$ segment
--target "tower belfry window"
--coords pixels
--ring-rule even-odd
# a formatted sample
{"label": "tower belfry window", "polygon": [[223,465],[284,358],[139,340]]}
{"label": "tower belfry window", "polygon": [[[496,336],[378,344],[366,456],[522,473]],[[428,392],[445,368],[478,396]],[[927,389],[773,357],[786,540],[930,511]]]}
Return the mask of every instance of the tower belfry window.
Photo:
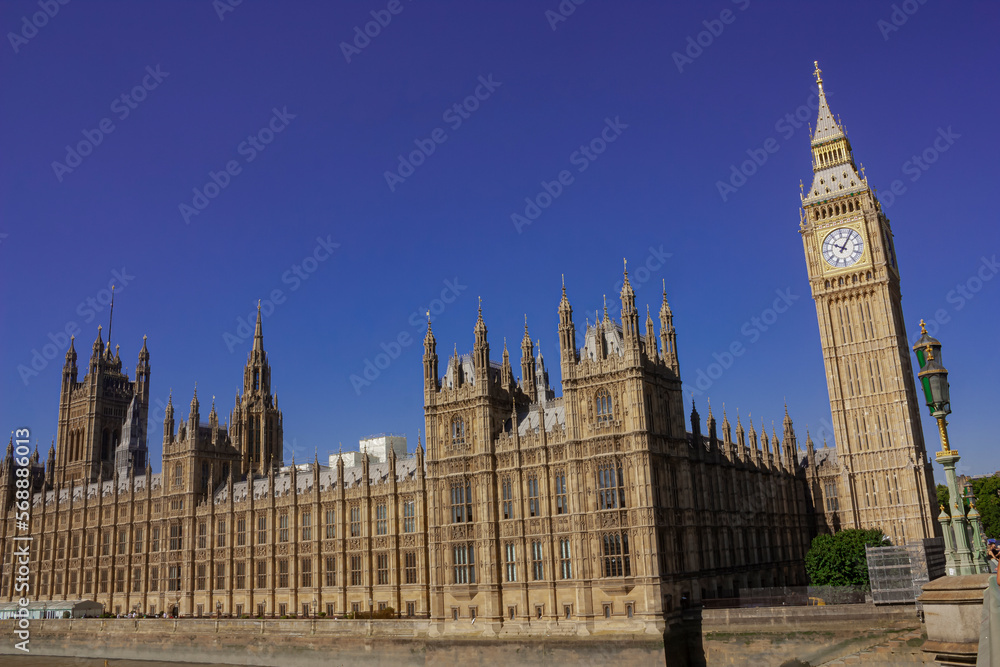
{"label": "tower belfry window", "polygon": [[465,445],[465,429],[464,420],[460,417],[455,417],[451,423],[451,437],[453,446]]}
{"label": "tower belfry window", "polygon": [[613,418],[613,408],[611,394],[605,389],[598,391],[596,398],[596,403],[597,421],[600,423],[611,421]]}
{"label": "tower belfry window", "polygon": [[260,371],[255,369],[254,374],[253,387],[254,391],[259,391],[260,387]]}

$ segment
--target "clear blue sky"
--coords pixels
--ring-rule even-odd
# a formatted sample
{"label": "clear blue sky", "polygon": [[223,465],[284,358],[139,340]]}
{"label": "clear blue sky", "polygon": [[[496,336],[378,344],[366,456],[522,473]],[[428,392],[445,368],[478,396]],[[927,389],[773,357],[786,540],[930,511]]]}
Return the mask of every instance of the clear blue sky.
{"label": "clear blue sky", "polygon": [[[699,402],[779,424],[785,398],[802,440],[808,424],[815,435],[830,418],[815,311],[809,292],[799,230],[798,182],[811,176],[807,130],[787,122],[814,94],[813,60],[819,60],[833,113],[840,115],[872,185],[887,193],[896,179],[901,193],[886,207],[896,235],[909,336],[938,310],[948,321],[938,329],[952,383],[951,433],[966,472],[1000,469],[996,431],[1000,278],[984,260],[1000,254],[997,205],[998,7],[990,2],[767,3],[759,0],[674,3],[587,1],[557,21],[558,2],[245,2],[220,14],[221,2],[70,2],[45,18],[37,2],[17,0],[0,8],[3,101],[0,105],[0,413],[8,427],[30,426],[45,449],[56,431],[64,328],[77,324],[81,368],[108,310],[98,302],[110,280],[118,281],[113,336],[131,373],[145,333],[152,364],[151,451],[159,466],[163,403],[172,387],[179,415],[185,415],[196,380],[205,415],[213,393],[227,420],[250,345],[237,323],[277,289],[282,293],[263,328],[285,423],[285,458],[356,448],[358,438],[385,430],[414,436],[422,427],[421,314],[445,291],[434,325],[441,355],[471,349],[479,295],[495,360],[507,336],[516,365],[525,314],[558,382],[556,335],[560,274],[564,274],[579,328],[617,290],[623,257],[629,258],[640,307],[658,308],[665,279],[676,322],[686,390],[735,341],[748,350],[702,392]],[[779,146],[744,184],[723,198],[717,184],[771,139]],[[545,189],[560,193],[530,224],[517,229],[511,218]],[[400,339],[399,355],[367,386],[350,380]],[[791,306],[763,331],[751,318],[767,316],[778,291],[791,296]],[[951,136],[932,164],[917,167],[911,158],[932,148],[941,131]],[[576,152],[602,134],[613,139],[600,155]],[[433,145],[412,172],[397,157]],[[925,416],[928,449],[939,449],[936,432]],[[52,361],[43,357],[51,336],[60,348]]]}

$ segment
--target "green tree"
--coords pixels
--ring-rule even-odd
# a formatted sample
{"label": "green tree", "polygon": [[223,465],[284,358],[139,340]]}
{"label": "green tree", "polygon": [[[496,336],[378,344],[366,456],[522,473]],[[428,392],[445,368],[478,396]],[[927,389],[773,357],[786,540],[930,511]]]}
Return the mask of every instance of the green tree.
{"label": "green tree", "polygon": [[946,485],[942,484],[936,484],[937,505],[939,509],[942,506],[949,507],[949,500],[950,494]]}
{"label": "green tree", "polygon": [[981,516],[984,532],[987,537],[1000,538],[1000,474],[995,474],[991,476],[972,480],[972,486],[976,501],[976,507]]}
{"label": "green tree", "polygon": [[869,582],[865,546],[890,546],[889,540],[880,529],[846,529],[832,535],[820,535],[814,538],[805,559],[805,567],[812,585],[847,586],[868,586]]}

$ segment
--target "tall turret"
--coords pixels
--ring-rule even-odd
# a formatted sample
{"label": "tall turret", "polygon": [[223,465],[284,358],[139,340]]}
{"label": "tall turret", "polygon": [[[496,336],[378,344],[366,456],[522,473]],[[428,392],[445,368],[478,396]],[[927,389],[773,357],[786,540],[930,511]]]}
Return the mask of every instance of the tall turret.
{"label": "tall turret", "polygon": [[533,404],[537,399],[536,384],[536,371],[535,360],[533,354],[533,345],[528,331],[527,318],[525,315],[525,328],[521,346],[522,353],[521,362],[521,387],[523,392]]}
{"label": "tall turret", "polygon": [[667,300],[664,280],[663,287],[663,299],[660,311],[660,326],[661,352],[663,360],[667,367],[672,369],[677,377],[680,378],[679,367],[679,362],[676,344],[676,332],[674,328],[672,311]]}
{"label": "tall turret", "polygon": [[425,403],[430,396],[438,391],[438,356],[436,352],[436,342],[431,325],[430,312],[428,311],[427,329],[424,340],[424,353],[423,357],[424,375]]}

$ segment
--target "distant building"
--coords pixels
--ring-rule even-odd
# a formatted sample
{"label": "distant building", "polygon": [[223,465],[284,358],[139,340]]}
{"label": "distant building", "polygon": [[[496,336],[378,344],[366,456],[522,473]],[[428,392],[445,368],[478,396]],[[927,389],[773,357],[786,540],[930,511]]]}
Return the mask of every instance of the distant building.
{"label": "distant building", "polygon": [[329,468],[336,468],[338,460],[343,461],[343,465],[346,467],[356,467],[362,465],[362,460],[367,458],[363,452],[341,452],[337,454],[333,454],[329,455]]}
{"label": "distant building", "polygon": [[359,445],[360,452],[366,453],[376,462],[384,462],[388,460],[390,448],[397,458],[404,458],[408,455],[407,448],[407,441],[405,436],[390,434],[378,434],[360,440]]}

